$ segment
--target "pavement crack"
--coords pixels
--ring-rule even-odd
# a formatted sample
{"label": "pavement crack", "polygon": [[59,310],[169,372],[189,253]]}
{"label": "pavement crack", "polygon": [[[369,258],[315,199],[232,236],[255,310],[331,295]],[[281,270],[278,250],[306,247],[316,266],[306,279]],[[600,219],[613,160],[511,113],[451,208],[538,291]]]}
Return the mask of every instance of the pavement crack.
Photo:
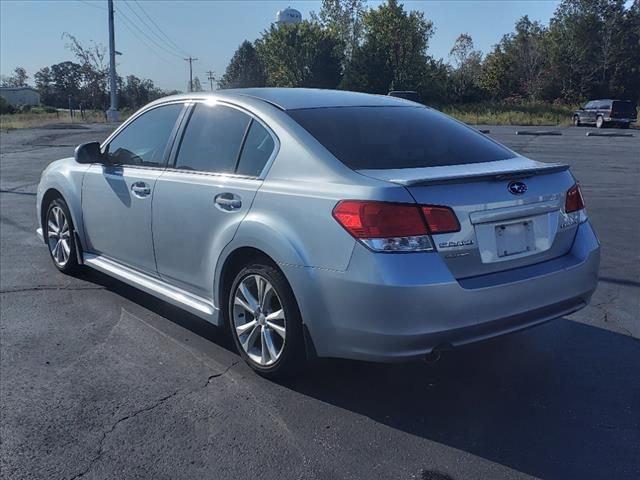
{"label": "pavement crack", "polygon": [[96,290],[104,290],[106,287],[98,286],[80,286],[58,285],[36,285],[34,286],[16,287],[12,287],[0,290],[0,294],[15,293],[31,292],[36,291],[56,291],[60,290],[73,291]]}
{"label": "pavement crack", "polygon": [[100,461],[104,453],[104,446],[108,436],[116,429],[118,425],[139,415],[150,411],[160,406],[172,398],[179,394],[182,390],[178,390],[170,394],[164,396],[157,400],[153,404],[137,410],[127,415],[120,418],[107,429],[103,431],[98,444],[97,452],[89,462],[87,466],[84,470],[73,476],[70,480],[81,478],[92,470],[93,466]]}
{"label": "pavement crack", "polygon": [[98,442],[98,446],[96,454],[92,457],[85,469],[70,478],[70,480],[75,480],[84,476],[91,471],[96,464],[102,459],[105,451],[105,444],[108,438],[115,430],[122,423],[133,419],[141,414],[149,412],[159,407],[179,395],[187,396],[193,393],[200,389],[205,388],[210,384],[212,380],[225,376],[233,367],[240,363],[240,361],[236,361],[232,363],[221,372],[214,374],[208,376],[206,382],[203,386],[189,389],[179,389],[154,401],[152,404],[136,410],[131,413],[121,417],[117,420],[109,427],[103,431]]}

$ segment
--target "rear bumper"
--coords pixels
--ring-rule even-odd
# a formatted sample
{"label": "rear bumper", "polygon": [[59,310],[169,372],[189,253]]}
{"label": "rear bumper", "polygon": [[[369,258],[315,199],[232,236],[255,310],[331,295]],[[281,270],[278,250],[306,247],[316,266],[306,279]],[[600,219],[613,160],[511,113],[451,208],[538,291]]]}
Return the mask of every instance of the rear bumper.
{"label": "rear bumper", "polygon": [[356,246],[348,269],[343,272],[281,265],[292,286],[319,357],[335,357],[384,362],[402,361],[421,357],[440,346],[456,346],[523,329],[573,312],[585,306],[596,288],[600,257],[600,245],[589,223],[585,222],[579,226],[572,250],[563,257],[532,266],[461,281],[454,279],[439,255],[431,253],[409,254],[374,254],[360,245]]}
{"label": "rear bumper", "polygon": [[632,118],[621,118],[605,117],[604,120],[606,123],[615,124],[631,124],[636,122],[636,119]]}

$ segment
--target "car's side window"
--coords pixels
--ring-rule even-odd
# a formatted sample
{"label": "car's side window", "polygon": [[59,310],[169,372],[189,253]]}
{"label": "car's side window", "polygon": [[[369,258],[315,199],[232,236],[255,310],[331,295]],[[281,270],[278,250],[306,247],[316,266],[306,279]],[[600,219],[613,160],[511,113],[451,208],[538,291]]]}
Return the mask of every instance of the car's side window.
{"label": "car's side window", "polygon": [[261,125],[258,121],[253,120],[247,135],[243,146],[236,173],[243,175],[255,177],[259,176],[273,152],[275,147],[275,143],[273,138],[266,128]]}
{"label": "car's side window", "polygon": [[600,102],[599,107],[600,110],[610,110],[611,108],[611,102]]}
{"label": "car's side window", "polygon": [[593,108],[594,108],[594,102],[592,101],[589,102],[588,101],[584,107],[585,110],[589,110]]}
{"label": "car's side window", "polygon": [[209,105],[205,103],[200,103],[195,106],[188,123],[180,145],[174,168],[194,171],[220,173],[234,173],[242,142],[251,120],[249,116],[236,109],[219,104]]}
{"label": "car's side window", "polygon": [[165,149],[177,120],[184,106],[183,104],[170,104],[154,108],[142,114],[128,125],[108,144],[107,152],[110,164],[155,167],[163,166]]}

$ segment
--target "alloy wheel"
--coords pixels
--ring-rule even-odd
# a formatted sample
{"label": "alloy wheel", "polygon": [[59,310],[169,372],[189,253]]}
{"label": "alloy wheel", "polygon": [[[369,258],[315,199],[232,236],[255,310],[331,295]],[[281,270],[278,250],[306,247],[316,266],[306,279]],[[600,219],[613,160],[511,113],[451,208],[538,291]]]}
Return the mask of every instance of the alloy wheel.
{"label": "alloy wheel", "polygon": [[273,365],[282,355],[286,339],[286,326],[285,315],[282,303],[275,289],[269,280],[260,274],[251,274],[242,279],[234,291],[232,312],[233,320],[233,328],[241,346],[248,357],[259,366],[266,367]]}
{"label": "alloy wheel", "polygon": [[71,252],[71,235],[69,222],[64,212],[59,206],[55,205],[50,209],[47,220],[47,239],[49,250],[54,261],[61,268],[65,266],[69,260]]}

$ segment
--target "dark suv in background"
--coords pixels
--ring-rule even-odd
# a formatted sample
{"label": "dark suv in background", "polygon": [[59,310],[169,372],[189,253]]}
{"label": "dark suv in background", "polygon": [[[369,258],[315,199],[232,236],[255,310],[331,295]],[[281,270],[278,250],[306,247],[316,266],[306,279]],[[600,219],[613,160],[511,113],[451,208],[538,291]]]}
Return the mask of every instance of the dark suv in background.
{"label": "dark suv in background", "polygon": [[629,128],[630,124],[637,121],[637,112],[636,107],[631,101],[625,100],[619,100],[604,99],[589,101],[582,107],[573,113],[573,124],[577,126],[589,124],[594,125],[599,129],[608,125],[617,125],[623,128]]}

